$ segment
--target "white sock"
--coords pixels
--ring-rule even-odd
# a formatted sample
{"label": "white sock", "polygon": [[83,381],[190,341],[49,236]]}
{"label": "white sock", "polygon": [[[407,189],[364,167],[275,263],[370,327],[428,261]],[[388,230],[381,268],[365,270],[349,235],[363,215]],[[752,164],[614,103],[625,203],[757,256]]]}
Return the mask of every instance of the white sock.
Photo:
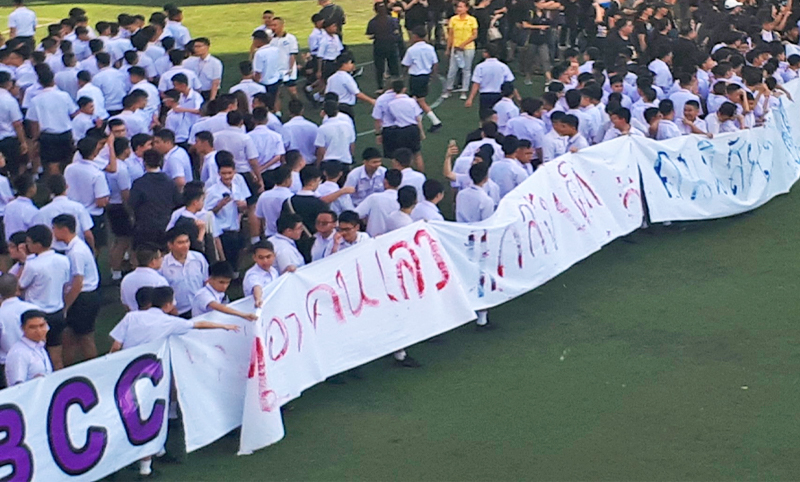
{"label": "white sock", "polygon": [[483,326],[487,324],[488,322],[488,311],[486,310],[480,310],[476,312],[478,316],[477,323],[478,326]]}
{"label": "white sock", "polygon": [[121,280],[122,278],[122,273],[123,272],[119,271],[112,270],[112,280]]}
{"label": "white sock", "polygon": [[430,120],[433,125],[437,125],[441,123],[440,119],[437,117],[435,113],[431,109],[426,115]]}
{"label": "white sock", "polygon": [[404,361],[407,356],[407,352],[403,349],[393,353],[394,358],[399,361]]}
{"label": "white sock", "polygon": [[140,475],[149,476],[152,472],[152,461],[149,457],[148,459],[140,460],[139,465],[139,473]]}
{"label": "white sock", "polygon": [[252,236],[250,240],[251,244],[255,244],[259,242],[260,241],[260,237],[258,236]]}

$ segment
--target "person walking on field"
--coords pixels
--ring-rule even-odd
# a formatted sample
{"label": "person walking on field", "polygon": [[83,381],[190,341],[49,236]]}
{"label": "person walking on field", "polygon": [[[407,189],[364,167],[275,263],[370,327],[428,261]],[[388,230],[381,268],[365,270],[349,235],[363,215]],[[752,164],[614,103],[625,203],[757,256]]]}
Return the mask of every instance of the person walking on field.
{"label": "person walking on field", "polygon": [[455,4],[456,15],[450,18],[448,25],[447,51],[450,58],[445,91],[441,97],[445,99],[449,98],[454,86],[458,70],[462,68],[462,75],[461,100],[467,100],[467,90],[469,86],[472,73],[472,65],[475,54],[475,41],[478,35],[478,23],[476,18],[468,14],[469,6],[466,0],[460,0]]}

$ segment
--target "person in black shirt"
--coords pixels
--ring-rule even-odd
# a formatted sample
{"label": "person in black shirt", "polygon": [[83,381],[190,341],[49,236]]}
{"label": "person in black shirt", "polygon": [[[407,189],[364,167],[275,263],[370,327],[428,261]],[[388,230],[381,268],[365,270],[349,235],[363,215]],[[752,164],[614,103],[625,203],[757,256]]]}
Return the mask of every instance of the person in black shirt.
{"label": "person in black shirt", "polygon": [[428,16],[428,4],[427,0],[409,0],[402,2],[405,13],[405,28],[410,32],[415,28],[419,26],[426,27]]}
{"label": "person in black shirt", "polygon": [[318,0],[318,3],[321,8],[319,13],[322,17],[325,23],[331,22],[337,25],[337,33],[342,40],[343,38],[342,27],[346,22],[345,13],[342,7],[333,3],[331,0]]}
{"label": "person in black shirt", "polygon": [[313,235],[316,231],[316,220],[319,213],[328,210],[330,206],[317,197],[316,191],[320,184],[322,176],[320,170],[316,167],[311,165],[303,168],[300,172],[300,177],[303,187],[298,193],[285,201],[282,207],[282,215],[289,214],[299,214],[305,227],[304,231],[306,235],[297,242],[298,250],[301,252],[308,262],[310,262],[310,252],[314,239]]}
{"label": "person in black shirt", "polygon": [[181,202],[180,194],[172,179],[165,173],[161,172],[163,157],[158,151],[151,149],[144,152],[143,156],[146,172],[143,176],[133,182],[130,192],[129,203],[134,215],[134,227],[133,244],[134,248],[143,243],[151,242],[152,243],[163,244],[165,239],[165,232],[173,211]]}
{"label": "person in black shirt", "polygon": [[[552,79],[550,73],[551,67],[549,46],[550,22],[541,10],[534,6],[528,13],[527,17],[521,21],[521,26],[527,36],[526,43],[522,46],[520,62],[525,73],[525,84],[528,85],[532,84],[531,78],[531,74],[543,73],[546,77],[547,82]],[[538,66],[538,72],[536,72]]]}
{"label": "person in black shirt", "polygon": [[400,37],[399,32],[399,24],[398,20],[390,16],[384,3],[378,1],[374,6],[376,14],[369,22],[367,26],[366,35],[372,37],[373,41],[373,56],[375,69],[376,81],[379,91],[384,90],[384,73],[388,63],[389,74],[393,77],[398,77],[400,73],[400,62],[397,43]]}
{"label": "person in black shirt", "polygon": [[688,24],[680,27],[679,38],[672,44],[673,56],[673,62],[672,66],[675,73],[680,71],[690,73],[696,71],[696,60],[701,52],[695,42],[698,33]]}
{"label": "person in black shirt", "polygon": [[606,65],[614,65],[618,56],[623,55],[628,58],[633,58],[635,52],[633,40],[633,25],[630,19],[625,18],[617,22],[617,26],[616,30],[610,33],[607,39],[605,51],[606,59]]}

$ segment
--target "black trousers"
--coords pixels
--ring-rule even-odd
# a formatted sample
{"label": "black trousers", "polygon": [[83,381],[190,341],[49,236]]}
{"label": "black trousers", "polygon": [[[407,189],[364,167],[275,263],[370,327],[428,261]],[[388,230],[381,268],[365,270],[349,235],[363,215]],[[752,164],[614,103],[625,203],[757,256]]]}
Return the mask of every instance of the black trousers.
{"label": "black trousers", "polygon": [[219,237],[227,261],[232,267],[234,271],[238,271],[239,254],[243,246],[241,236],[239,231],[224,231]]}
{"label": "black trousers", "polygon": [[384,87],[384,75],[387,64],[391,77],[398,77],[400,72],[399,65],[400,60],[396,42],[376,42],[373,43],[373,55],[375,68],[377,88],[382,90]]}
{"label": "black trousers", "polygon": [[67,131],[59,134],[43,133],[39,136],[40,150],[40,157],[43,164],[59,163],[62,169],[71,162],[73,153],[73,140],[71,131]]}

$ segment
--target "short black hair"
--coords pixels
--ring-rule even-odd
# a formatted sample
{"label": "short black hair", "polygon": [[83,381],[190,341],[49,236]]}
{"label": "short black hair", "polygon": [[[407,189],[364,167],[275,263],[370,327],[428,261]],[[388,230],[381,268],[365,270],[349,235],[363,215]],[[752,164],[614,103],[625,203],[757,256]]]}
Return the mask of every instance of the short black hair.
{"label": "short black hair", "polygon": [[274,253],[275,249],[274,250],[274,246],[270,241],[266,240],[261,240],[253,245],[252,248],[253,253],[255,253],[259,250],[266,250]]}
{"label": "short black hair", "polygon": [[392,158],[396,161],[404,168],[410,167],[415,154],[408,148],[402,147],[395,150],[392,154]]}
{"label": "short black hair", "polygon": [[487,178],[489,170],[489,164],[481,162],[471,166],[469,170],[469,174],[470,178],[476,185],[481,183]]}
{"label": "short black hair", "polygon": [[210,265],[209,270],[209,278],[216,278],[233,279],[234,275],[234,271],[231,265],[226,261],[218,261]]}
{"label": "short black hair", "polygon": [[417,201],[417,195],[416,188],[412,186],[408,185],[400,188],[397,194],[397,199],[401,209],[409,208],[415,205]]}
{"label": "short black hair", "polygon": [[362,153],[362,160],[366,161],[370,159],[381,158],[383,157],[381,153],[377,148],[373,147],[366,147]]}
{"label": "short black hair", "polygon": [[77,226],[77,222],[75,216],[68,214],[61,214],[52,219],[52,224],[54,228],[66,228],[70,233],[75,234]]}
{"label": "short black hair", "polygon": [[146,242],[138,246],[135,253],[137,264],[141,267],[145,267],[151,263],[155,259],[161,256],[161,250],[157,244]]}
{"label": "short black hair", "polygon": [[152,305],[152,300],[154,287],[146,286],[138,289],[135,294],[135,300],[139,309],[141,310]]}
{"label": "short black hair", "polygon": [[302,219],[299,214],[293,213],[286,213],[281,215],[278,219],[276,223],[277,230],[280,235],[285,231],[289,229],[293,229],[298,223],[302,223]]}
{"label": "short black hair", "polygon": [[312,165],[308,165],[301,170],[299,174],[300,174],[301,184],[304,186],[316,179],[320,179],[322,176],[320,170],[316,167]]}
{"label": "short black hair", "polygon": [[339,224],[345,223],[346,224],[351,224],[356,226],[360,226],[360,216],[354,211],[347,211],[343,211],[339,216]]}
{"label": "short black hair", "polygon": [[35,309],[31,309],[26,311],[22,313],[21,318],[21,326],[24,327],[28,321],[32,319],[39,318],[46,319],[46,313],[40,310]]}
{"label": "short black hair", "polygon": [[399,187],[402,182],[402,178],[403,176],[401,171],[397,169],[388,169],[385,174],[385,180],[389,185],[391,187],[395,188]]}
{"label": "short black hair", "polygon": [[174,291],[172,287],[166,286],[161,286],[152,288],[151,299],[151,306],[157,308],[161,309],[169,304],[174,302]]}
{"label": "short black hair", "polygon": [[425,199],[429,201],[433,199],[440,194],[444,192],[443,184],[439,181],[434,179],[427,179],[423,184],[423,192]]}
{"label": "short black hair", "polygon": [[30,240],[33,243],[39,244],[45,248],[49,248],[52,243],[52,233],[49,227],[42,224],[30,226],[26,232],[26,238]]}

